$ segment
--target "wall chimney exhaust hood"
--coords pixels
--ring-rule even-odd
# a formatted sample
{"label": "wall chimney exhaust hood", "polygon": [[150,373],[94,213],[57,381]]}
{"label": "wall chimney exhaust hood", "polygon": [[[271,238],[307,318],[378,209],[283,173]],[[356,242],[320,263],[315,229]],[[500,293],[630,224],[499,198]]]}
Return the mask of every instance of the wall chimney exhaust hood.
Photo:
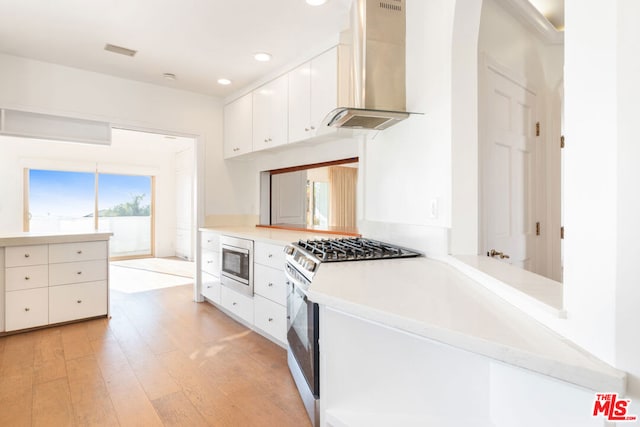
{"label": "wall chimney exhaust hood", "polygon": [[328,126],[343,128],[383,130],[409,117],[406,107],[406,68],[405,64],[406,14],[405,0],[354,0],[351,10],[351,28],[341,34],[341,42],[339,48],[339,92],[338,103],[341,107],[333,110],[325,118],[323,123]]}

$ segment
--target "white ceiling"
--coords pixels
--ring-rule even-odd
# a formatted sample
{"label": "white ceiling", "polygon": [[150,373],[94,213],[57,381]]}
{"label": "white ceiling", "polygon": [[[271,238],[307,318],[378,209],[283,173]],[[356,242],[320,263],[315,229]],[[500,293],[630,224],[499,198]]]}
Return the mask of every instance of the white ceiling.
{"label": "white ceiling", "polygon": [[[125,78],[223,97],[232,93],[296,60],[312,54],[313,50],[328,46],[348,24],[349,0],[330,0],[323,6],[313,7],[300,0],[1,0],[0,5],[0,52],[113,75]],[[139,51],[134,58],[105,51],[104,46],[109,43]],[[274,56],[270,63],[261,63],[253,60],[253,53],[265,50]],[[231,86],[218,85],[217,80],[224,77],[233,81]],[[173,73],[178,77],[174,82],[163,78],[162,73]]]}
{"label": "white ceiling", "polygon": [[[329,0],[324,6],[312,7],[301,0],[1,0],[0,5],[0,52],[64,65],[174,88],[225,97],[241,89],[255,81],[329,45],[348,24],[348,14],[351,0]],[[564,0],[529,0],[557,27],[564,27]],[[134,58],[105,51],[104,46],[109,43],[139,51]],[[257,51],[268,51],[274,56],[270,63],[259,63],[252,58]],[[233,81],[228,87],[217,84],[217,80],[224,77]],[[164,79],[163,73],[173,73],[178,77],[175,81]]]}
{"label": "white ceiling", "polygon": [[562,31],[564,30],[564,0],[528,0],[542,15],[546,17],[549,21],[557,30]]}

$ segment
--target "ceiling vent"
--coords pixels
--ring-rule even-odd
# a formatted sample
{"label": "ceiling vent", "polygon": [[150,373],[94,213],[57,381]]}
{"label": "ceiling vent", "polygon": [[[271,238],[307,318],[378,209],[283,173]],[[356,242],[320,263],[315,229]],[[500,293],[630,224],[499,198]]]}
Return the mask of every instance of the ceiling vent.
{"label": "ceiling vent", "polygon": [[119,54],[132,57],[136,55],[137,51],[123,47],[115,45],[110,44],[106,44],[104,48],[107,52],[108,51]]}

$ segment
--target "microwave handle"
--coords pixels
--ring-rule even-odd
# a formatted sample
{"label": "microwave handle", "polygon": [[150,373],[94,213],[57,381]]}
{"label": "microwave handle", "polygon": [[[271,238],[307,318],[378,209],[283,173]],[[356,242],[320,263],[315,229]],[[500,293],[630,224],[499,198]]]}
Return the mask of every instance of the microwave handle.
{"label": "microwave handle", "polygon": [[247,255],[251,252],[248,249],[235,247],[234,246],[222,245],[222,250],[228,250],[228,251],[241,253]]}

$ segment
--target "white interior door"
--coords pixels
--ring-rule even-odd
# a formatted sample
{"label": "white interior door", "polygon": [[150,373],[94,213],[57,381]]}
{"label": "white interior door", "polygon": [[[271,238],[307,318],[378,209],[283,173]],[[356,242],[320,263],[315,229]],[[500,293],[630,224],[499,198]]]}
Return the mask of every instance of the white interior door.
{"label": "white interior door", "polygon": [[301,171],[291,172],[272,175],[272,197],[271,206],[272,212],[271,223],[274,224],[306,225],[306,196],[307,174],[306,170]]}
{"label": "white interior door", "polygon": [[487,71],[486,124],[485,130],[482,195],[483,205],[484,252],[495,258],[531,271],[535,270],[535,193],[534,180],[535,176],[536,96],[532,91],[508,78],[489,67]]}

